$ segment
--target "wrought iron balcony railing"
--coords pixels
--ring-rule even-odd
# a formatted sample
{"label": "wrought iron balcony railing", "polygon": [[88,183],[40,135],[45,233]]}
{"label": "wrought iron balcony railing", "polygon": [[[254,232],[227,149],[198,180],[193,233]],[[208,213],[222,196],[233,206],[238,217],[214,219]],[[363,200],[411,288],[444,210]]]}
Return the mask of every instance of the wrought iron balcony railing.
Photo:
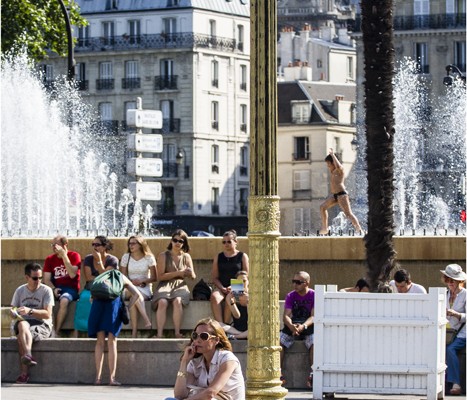
{"label": "wrought iron balcony railing", "polygon": [[99,90],[113,90],[114,88],[114,79],[97,79],[96,82],[96,89]]}
{"label": "wrought iron balcony railing", "polygon": [[178,176],[178,169],[179,165],[175,162],[164,162],[163,165],[163,178],[177,178]]}
{"label": "wrought iron balcony railing", "polygon": [[189,32],[184,33],[160,34],[151,34],[136,36],[131,36],[127,35],[107,37],[94,37],[78,40],[75,48],[75,52],[97,52],[111,50],[120,51],[132,49],[163,49],[172,48],[177,49],[188,48],[212,48],[217,50],[234,52],[237,48],[240,50],[240,43],[237,44],[235,39],[216,36],[206,35]]}
{"label": "wrought iron balcony railing", "polygon": [[294,161],[311,160],[310,159],[311,152],[300,152],[296,153],[294,153],[293,152],[292,157]]}
{"label": "wrought iron balcony railing", "polygon": [[93,124],[93,130],[97,133],[103,135],[118,135],[119,133],[119,121],[117,120],[104,120],[100,121],[95,121]]}
{"label": "wrought iron balcony railing", "polygon": [[78,90],[82,91],[87,90],[88,90],[88,80],[77,80],[76,83]]}
{"label": "wrought iron balcony railing", "polygon": [[247,125],[246,123],[242,123],[241,125],[240,123],[240,130],[243,132],[247,132]]}
{"label": "wrought iron balcony railing", "polygon": [[122,89],[135,89],[140,88],[141,85],[140,80],[141,82],[140,78],[122,78]]}
{"label": "wrought iron balcony railing", "polygon": [[212,214],[217,215],[219,215],[219,205],[217,204],[212,204],[211,206],[212,210]]}
{"label": "wrought iron balcony railing", "polygon": [[[466,21],[466,13],[459,13],[457,14],[435,14],[425,15],[403,16],[394,16],[394,31],[407,30],[430,29],[436,30],[437,29],[450,29],[454,28],[465,29]],[[355,20],[349,20],[348,25],[348,30],[354,32],[361,32],[361,17],[359,14]]]}
{"label": "wrought iron balcony railing", "polygon": [[248,90],[247,89],[247,84],[246,82],[242,82],[241,84],[240,82],[240,89],[244,91]]}
{"label": "wrought iron balcony railing", "polygon": [[163,119],[162,133],[164,134],[173,133],[179,133],[180,131],[180,119],[172,118],[170,119]]}
{"label": "wrought iron balcony railing", "polygon": [[218,121],[212,121],[212,125],[211,123],[213,129],[218,130],[219,128],[219,126]]}
{"label": "wrought iron balcony railing", "polygon": [[154,89],[157,90],[175,90],[179,87],[177,87],[178,75],[162,75],[160,76],[155,76],[155,80]]}

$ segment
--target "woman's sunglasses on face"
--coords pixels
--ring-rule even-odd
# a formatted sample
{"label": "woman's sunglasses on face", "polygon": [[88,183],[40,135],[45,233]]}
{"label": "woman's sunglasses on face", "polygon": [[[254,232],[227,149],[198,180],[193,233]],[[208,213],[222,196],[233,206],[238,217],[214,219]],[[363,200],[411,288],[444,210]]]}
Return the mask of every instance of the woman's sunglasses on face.
{"label": "woman's sunglasses on face", "polygon": [[232,241],[230,240],[224,240],[221,242],[225,245],[226,244],[232,244]]}
{"label": "woman's sunglasses on face", "polygon": [[172,242],[177,244],[178,243],[183,244],[185,241],[181,239],[172,238]]}
{"label": "woman's sunglasses on face", "polygon": [[100,243],[92,243],[92,247],[99,247],[104,246]]}
{"label": "woman's sunglasses on face", "polygon": [[191,336],[192,340],[196,340],[199,337],[202,341],[206,341],[210,339],[210,338],[214,338],[217,336],[213,335],[212,335],[206,332],[202,332],[198,334],[197,332],[192,332]]}

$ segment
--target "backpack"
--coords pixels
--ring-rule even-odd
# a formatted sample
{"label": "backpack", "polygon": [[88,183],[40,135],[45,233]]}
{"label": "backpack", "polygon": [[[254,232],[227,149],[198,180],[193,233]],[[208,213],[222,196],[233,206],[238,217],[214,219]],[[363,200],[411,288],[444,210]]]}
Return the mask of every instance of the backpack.
{"label": "backpack", "polygon": [[92,283],[90,290],[91,294],[94,299],[107,300],[113,300],[120,296],[124,288],[124,285],[122,275],[120,271],[114,269],[105,272],[97,276]]}
{"label": "backpack", "polygon": [[194,286],[192,291],[194,300],[209,300],[211,295],[212,290],[210,286],[203,280],[205,279],[202,279]]}

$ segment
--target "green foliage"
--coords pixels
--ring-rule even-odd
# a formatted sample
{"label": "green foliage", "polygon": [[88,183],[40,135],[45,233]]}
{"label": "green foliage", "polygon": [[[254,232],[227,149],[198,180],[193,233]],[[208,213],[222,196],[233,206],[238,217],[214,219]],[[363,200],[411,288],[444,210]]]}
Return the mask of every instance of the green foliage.
{"label": "green foliage", "polygon": [[[9,53],[13,55],[22,52],[24,48],[31,59],[39,61],[47,57],[47,51],[51,51],[63,56],[67,54],[67,39],[65,19],[58,0],[1,0],[1,49],[2,55]],[[88,23],[80,16],[78,5],[72,0],[62,0],[69,11],[70,24],[77,26],[83,26]]]}

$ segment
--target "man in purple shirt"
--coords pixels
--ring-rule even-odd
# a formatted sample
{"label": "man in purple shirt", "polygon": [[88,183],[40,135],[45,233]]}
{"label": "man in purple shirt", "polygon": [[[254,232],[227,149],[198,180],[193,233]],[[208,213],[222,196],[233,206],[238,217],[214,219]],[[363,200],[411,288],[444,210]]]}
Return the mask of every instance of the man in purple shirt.
{"label": "man in purple shirt", "polygon": [[[300,271],[295,274],[292,282],[294,290],[286,295],[283,318],[284,327],[280,334],[280,343],[283,348],[281,355],[281,366],[282,364],[285,349],[291,347],[295,340],[304,340],[305,346],[309,349],[310,363],[310,369],[313,363],[313,318],[314,312],[315,292],[309,287],[310,281],[310,277],[308,273],[304,271]],[[312,388],[312,371],[307,381],[307,386]],[[283,382],[284,380],[281,376]]]}

